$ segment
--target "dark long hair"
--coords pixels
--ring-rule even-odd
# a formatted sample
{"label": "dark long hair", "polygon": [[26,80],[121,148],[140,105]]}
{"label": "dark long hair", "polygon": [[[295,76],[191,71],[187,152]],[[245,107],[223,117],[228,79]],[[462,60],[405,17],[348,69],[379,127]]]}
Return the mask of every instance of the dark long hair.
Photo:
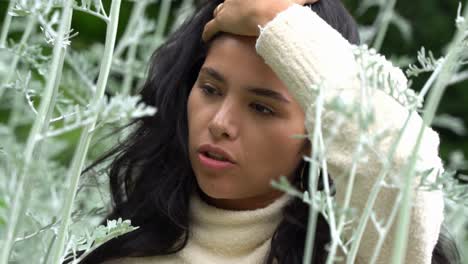
{"label": "dark long hair", "polygon": [[[129,218],[138,229],[109,241],[99,247],[85,258],[81,263],[98,263],[115,258],[166,255],[178,252],[184,248],[188,241],[189,221],[189,195],[198,188],[189,160],[188,149],[187,102],[188,96],[206,56],[208,46],[200,39],[205,24],[211,19],[214,8],[223,1],[211,0],[201,3],[194,15],[175,31],[161,47],[156,50],[152,57],[148,77],[140,93],[144,103],[157,107],[158,112],[155,116],[136,119],[132,123],[136,128],[124,141],[90,166],[87,170],[108,159],[114,158],[109,168],[110,185],[113,209],[106,219]],[[284,218],[277,228],[272,238],[270,250],[266,259],[266,263],[273,263],[274,258],[280,263],[302,263],[309,206],[298,199],[293,199],[284,209]],[[339,0],[324,0],[311,5],[312,9],[351,43],[358,44],[359,38],[356,24]],[[327,256],[326,245],[330,240],[329,227],[324,218],[319,217],[316,234],[313,263],[323,263]],[[453,263],[444,258],[447,248],[439,246],[447,240],[440,240],[436,249],[437,263]]]}

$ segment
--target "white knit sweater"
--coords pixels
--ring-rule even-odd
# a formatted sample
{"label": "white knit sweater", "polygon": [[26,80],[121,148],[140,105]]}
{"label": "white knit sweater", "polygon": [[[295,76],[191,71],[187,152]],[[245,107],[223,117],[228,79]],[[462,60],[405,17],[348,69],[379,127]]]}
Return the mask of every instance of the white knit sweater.
{"label": "white knit sweater", "polygon": [[263,263],[270,247],[271,238],[282,217],[282,209],[292,197],[284,195],[271,204],[264,208],[254,210],[242,211],[236,211],[220,209],[209,205],[200,199],[195,193],[192,197],[190,207],[190,214],[191,224],[188,244],[181,251],[176,254],[165,256],[161,256],[137,258],[126,258],[107,262],[110,264],[160,264],[192,263],[201,264],[254,264]]}
{"label": "white knit sweater", "polygon": [[[360,66],[355,59],[352,46],[338,33],[309,8],[298,5],[294,5],[279,14],[263,28],[256,44],[257,52],[288,87],[295,98],[307,113],[306,129],[312,134],[314,123],[316,93],[313,88],[314,84],[321,83],[325,86],[324,94],[325,102],[329,103],[339,93],[346,102],[358,101],[361,91],[359,78]],[[262,263],[269,249],[272,234],[281,220],[281,210],[290,198],[283,196],[265,208],[249,211],[231,211],[215,208],[204,203],[196,196],[192,196],[190,212],[193,220],[191,224],[188,245],[178,253],[166,256],[121,259],[110,263],[204,263]],[[385,128],[389,132],[371,152],[365,148],[360,156],[367,158],[358,162],[350,206],[356,210],[358,218],[365,205],[369,194],[382,166],[377,153],[385,155],[389,150],[396,135],[406,120],[407,110],[394,99],[379,89],[371,92],[371,104],[375,106],[374,111],[375,120],[366,130],[367,136],[374,136]],[[417,264],[430,264],[433,249],[436,243],[443,218],[443,199],[440,191],[428,192],[417,190],[414,195],[406,263]],[[335,181],[337,204],[343,203],[353,156],[360,134],[359,122],[347,121],[335,131],[334,139],[327,144],[326,154],[329,174]],[[399,176],[412,148],[422,121],[417,114],[410,119],[407,131],[403,135],[391,164],[391,177],[398,182]],[[432,129],[426,128],[417,168],[422,169],[432,168],[443,169],[438,154],[439,137]],[[377,219],[384,220],[388,218],[398,192],[397,188],[387,186],[382,189],[373,208]],[[369,221],[358,252],[357,263],[363,264],[369,262],[378,239],[376,229],[372,221]],[[339,118],[336,113],[328,109],[326,104],[322,117],[322,128],[325,139],[332,134],[334,122]],[[383,246],[378,263],[389,263],[394,240],[393,227]],[[406,79],[400,70],[387,63],[386,70],[398,80],[402,89],[406,89]],[[346,232],[345,239],[351,235]]]}

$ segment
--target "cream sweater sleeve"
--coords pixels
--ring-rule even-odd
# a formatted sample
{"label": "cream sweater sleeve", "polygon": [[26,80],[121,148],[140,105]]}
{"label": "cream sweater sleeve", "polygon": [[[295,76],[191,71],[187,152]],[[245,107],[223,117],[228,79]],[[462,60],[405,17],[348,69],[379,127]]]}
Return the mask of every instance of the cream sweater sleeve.
{"label": "cream sweater sleeve", "polygon": [[[356,168],[356,175],[350,206],[356,210],[355,220],[360,216],[373,186],[382,167],[383,161],[404,124],[408,114],[407,109],[385,91],[385,87],[369,91],[362,90],[360,75],[363,71],[361,66],[355,55],[356,47],[351,44],[309,8],[298,5],[294,5],[279,14],[262,29],[256,44],[257,52],[288,87],[295,98],[306,112],[306,127],[311,137],[315,122],[314,118],[317,92],[313,85],[322,84],[325,103],[322,115],[322,131],[325,139],[333,137],[325,146],[325,152],[329,174],[335,181],[337,205],[342,205],[357,146],[361,135],[376,142],[363,145]],[[441,191],[424,191],[418,188],[414,193],[406,263],[417,264],[431,264],[432,252],[437,241],[443,217],[443,200]],[[388,218],[399,192],[396,186],[402,182],[401,174],[416,140],[423,119],[417,114],[413,114],[391,161],[391,170],[379,195],[373,208],[375,218],[384,223]],[[438,154],[439,136],[430,128],[425,128],[424,138],[419,152],[417,166],[418,170],[436,168],[428,179],[432,179],[444,169]],[[332,107],[333,101],[338,95],[346,105],[372,105],[373,120],[368,127],[363,127],[356,117],[346,117],[338,128],[334,126],[341,117]],[[373,221],[369,220],[358,251],[357,264],[369,263],[378,239],[377,229]],[[407,89],[406,79],[401,71],[386,60],[382,68],[399,89],[403,90]],[[384,243],[377,263],[390,263],[393,244],[395,238],[394,231],[396,226],[394,223]],[[367,101],[359,101],[363,91],[369,94]],[[345,240],[351,237],[351,230],[344,234]],[[349,230],[355,229],[357,221],[353,221]],[[375,60],[382,60],[381,55],[375,54]],[[419,183],[420,177],[417,177],[414,187]]]}

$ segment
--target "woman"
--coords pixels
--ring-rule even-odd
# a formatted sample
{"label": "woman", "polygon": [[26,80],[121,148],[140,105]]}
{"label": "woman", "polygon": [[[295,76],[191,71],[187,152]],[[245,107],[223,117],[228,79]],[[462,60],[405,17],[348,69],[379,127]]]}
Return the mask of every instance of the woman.
{"label": "woman", "polygon": [[[309,206],[300,200],[284,195],[270,186],[270,181],[284,175],[299,188],[307,185],[304,174],[306,164],[301,157],[310,154],[312,146],[307,139],[292,139],[292,135],[312,133],[314,125],[315,98],[314,85],[321,83],[326,87],[325,100],[330,99],[339,92],[354,100],[359,87],[356,77],[359,69],[349,43],[359,42],[355,23],[338,0],[325,0],[307,4],[310,8],[301,6],[306,1],[270,0],[226,0],[222,6],[220,1],[208,1],[156,51],[147,81],[141,92],[144,103],[158,107],[157,116],[135,120],[137,128],[129,138],[103,158],[116,157],[110,168],[110,179],[114,208],[108,219],[129,219],[139,229],[107,242],[87,257],[82,263],[243,263],[302,263]],[[443,215],[442,193],[416,191],[406,263],[453,263],[444,236],[437,242]],[[327,156],[330,175],[335,182],[337,202],[343,202],[359,127],[356,123],[349,121],[344,123],[328,147]],[[379,104],[369,130],[371,134],[385,126],[392,133],[379,150],[386,151],[405,118],[405,109],[389,96],[378,90],[372,99]],[[367,154],[368,164],[357,166],[355,186],[350,205],[360,214],[380,167],[377,157]],[[437,153],[438,135],[428,128],[419,166],[441,168],[441,163]],[[325,220],[319,217],[313,263],[323,263],[327,255],[326,244],[330,242],[329,229]],[[375,227],[370,222],[363,237],[356,263],[369,263],[377,238]],[[383,219],[388,216],[398,190],[384,187],[374,207],[377,215]],[[396,151],[392,172],[398,172],[408,155],[409,144],[403,144]],[[390,233],[379,258],[379,263],[388,263],[394,237]],[[337,115],[325,107],[323,115],[324,135],[330,135],[327,126],[335,121]],[[422,120],[417,116],[409,122],[414,129],[403,137],[403,143],[411,142]]]}

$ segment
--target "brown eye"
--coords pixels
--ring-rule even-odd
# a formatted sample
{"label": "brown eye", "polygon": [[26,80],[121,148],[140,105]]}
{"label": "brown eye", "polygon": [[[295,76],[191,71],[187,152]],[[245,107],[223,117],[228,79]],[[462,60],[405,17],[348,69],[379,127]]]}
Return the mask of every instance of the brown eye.
{"label": "brown eye", "polygon": [[274,115],[274,111],[267,107],[257,103],[254,103],[250,105],[251,108],[258,113],[264,115]]}
{"label": "brown eye", "polygon": [[220,95],[220,92],[215,88],[209,85],[201,85],[200,88],[203,92],[204,93],[209,96]]}

